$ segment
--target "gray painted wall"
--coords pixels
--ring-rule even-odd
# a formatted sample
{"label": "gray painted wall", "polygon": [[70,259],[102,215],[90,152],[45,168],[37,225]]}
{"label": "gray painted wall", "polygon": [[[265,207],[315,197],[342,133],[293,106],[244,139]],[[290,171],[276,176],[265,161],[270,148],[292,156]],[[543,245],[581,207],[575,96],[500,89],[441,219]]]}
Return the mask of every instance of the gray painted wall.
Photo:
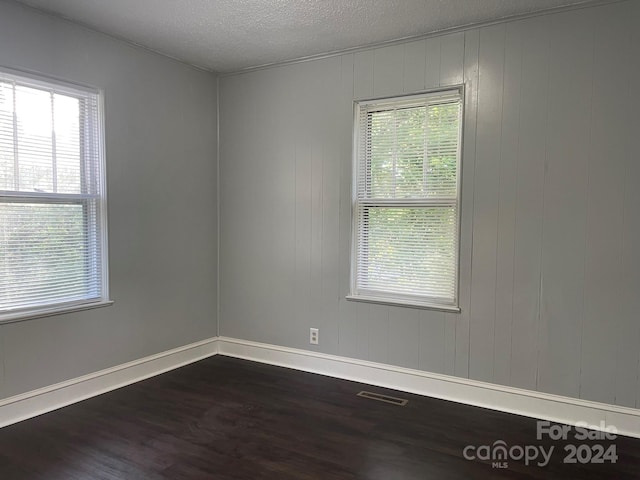
{"label": "gray painted wall", "polygon": [[[408,43],[221,78],[220,90],[220,172],[221,178],[220,335],[341,355],[614,404],[640,407],[638,372],[640,333],[640,216],[637,209],[640,204],[640,116],[640,2],[630,1],[531,18]],[[465,82],[467,88],[463,167],[462,238],[460,291],[462,315],[347,302],[349,272],[352,100]],[[320,346],[307,344],[311,326],[320,328]]]}
{"label": "gray painted wall", "polygon": [[217,248],[216,187],[216,80],[214,76],[68,23],[7,2],[0,2],[0,65],[34,71],[104,88],[106,103],[106,144],[108,176],[111,292],[116,305],[95,310],[4,325],[0,326],[0,399],[216,335],[216,254]]}

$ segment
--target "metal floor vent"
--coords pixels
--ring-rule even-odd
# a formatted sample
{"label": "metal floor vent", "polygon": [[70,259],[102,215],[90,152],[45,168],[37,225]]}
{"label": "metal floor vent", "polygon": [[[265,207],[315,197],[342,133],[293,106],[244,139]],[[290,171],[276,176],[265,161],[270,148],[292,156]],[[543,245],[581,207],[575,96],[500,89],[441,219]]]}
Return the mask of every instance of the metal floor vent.
{"label": "metal floor vent", "polygon": [[374,400],[392,404],[398,406],[405,406],[408,402],[408,400],[389,396],[375,393],[366,391],[362,391],[357,394],[358,396]]}

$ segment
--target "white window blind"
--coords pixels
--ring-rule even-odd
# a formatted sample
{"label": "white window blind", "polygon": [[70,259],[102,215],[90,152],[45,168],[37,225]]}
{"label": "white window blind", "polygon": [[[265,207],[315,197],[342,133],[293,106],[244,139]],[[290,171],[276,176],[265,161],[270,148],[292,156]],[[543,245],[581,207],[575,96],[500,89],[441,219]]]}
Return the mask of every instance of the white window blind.
{"label": "white window blind", "polygon": [[52,81],[34,78],[0,70],[0,321],[48,309],[102,301],[107,298],[106,263],[106,232],[100,96],[98,92]]}
{"label": "white window blind", "polygon": [[459,188],[462,103],[461,92],[457,89],[434,93],[358,103],[356,115],[356,157],[354,217],[354,238],[352,274],[352,298],[420,306],[449,307],[453,309],[457,306],[458,270]]}

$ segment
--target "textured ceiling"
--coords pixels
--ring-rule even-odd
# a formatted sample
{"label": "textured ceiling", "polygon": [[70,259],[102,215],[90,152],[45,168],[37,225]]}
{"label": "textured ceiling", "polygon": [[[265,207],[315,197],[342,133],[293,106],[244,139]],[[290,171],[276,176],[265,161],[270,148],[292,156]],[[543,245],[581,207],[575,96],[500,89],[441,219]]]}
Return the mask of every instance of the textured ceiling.
{"label": "textured ceiling", "polygon": [[18,0],[23,3],[73,20],[100,31],[212,71],[229,72],[251,67],[433,32],[439,30],[578,3],[586,0]]}

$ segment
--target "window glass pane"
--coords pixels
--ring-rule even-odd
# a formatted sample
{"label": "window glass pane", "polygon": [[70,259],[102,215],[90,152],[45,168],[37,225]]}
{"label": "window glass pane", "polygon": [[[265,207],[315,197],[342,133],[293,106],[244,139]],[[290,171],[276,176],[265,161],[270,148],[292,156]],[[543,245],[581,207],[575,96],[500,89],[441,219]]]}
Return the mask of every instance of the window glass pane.
{"label": "window glass pane", "polygon": [[457,240],[456,242],[457,218],[455,207],[418,207],[414,208],[392,207],[363,207],[360,220],[362,226],[359,256],[358,287],[362,289],[383,291],[402,294],[453,299],[455,291]]}
{"label": "window glass pane", "polygon": [[403,108],[368,113],[368,132],[366,143],[369,165],[370,198],[420,198],[438,196],[455,196],[456,192],[459,125],[460,106],[458,102],[417,107]]}
{"label": "window glass pane", "polygon": [[90,251],[84,211],[88,208],[86,204],[58,204],[0,203],[0,275],[2,287],[0,291],[0,309],[16,308],[25,306],[77,300],[92,296],[98,296],[96,274],[90,262]]}

